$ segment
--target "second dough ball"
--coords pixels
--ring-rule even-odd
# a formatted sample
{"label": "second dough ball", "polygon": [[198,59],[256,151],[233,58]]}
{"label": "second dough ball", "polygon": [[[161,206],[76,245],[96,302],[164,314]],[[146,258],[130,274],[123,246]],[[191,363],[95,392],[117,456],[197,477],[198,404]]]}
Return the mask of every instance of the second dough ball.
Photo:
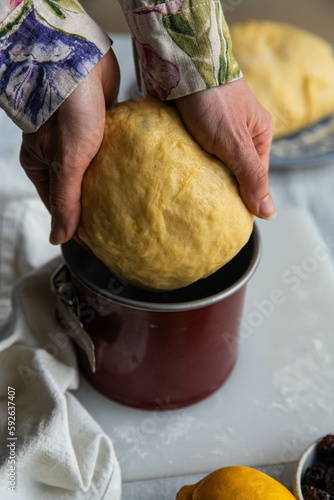
{"label": "second dough ball", "polygon": [[320,37],[291,25],[264,21],[249,21],[231,26],[231,34],[233,45],[233,52],[243,72],[245,80],[261,103],[272,115],[274,123],[274,138],[293,133],[316,122],[334,112],[334,57],[332,45]]}

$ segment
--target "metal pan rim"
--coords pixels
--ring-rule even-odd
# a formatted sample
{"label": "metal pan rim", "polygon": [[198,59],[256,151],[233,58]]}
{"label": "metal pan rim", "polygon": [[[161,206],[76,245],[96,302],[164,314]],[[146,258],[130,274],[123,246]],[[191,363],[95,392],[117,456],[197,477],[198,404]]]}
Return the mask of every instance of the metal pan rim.
{"label": "metal pan rim", "polygon": [[240,278],[232,285],[224,289],[220,292],[207,297],[191,301],[170,303],[156,302],[148,302],[120,296],[98,286],[94,282],[83,277],[75,262],[73,262],[69,248],[67,244],[62,245],[62,250],[63,256],[71,274],[83,285],[102,298],[117,304],[134,309],[149,311],[164,312],[173,312],[193,310],[213,305],[229,297],[234,294],[246,285],[255,272],[260,260],[262,248],[260,236],[258,228],[255,222],[251,237],[253,240],[253,255],[246,270]]}

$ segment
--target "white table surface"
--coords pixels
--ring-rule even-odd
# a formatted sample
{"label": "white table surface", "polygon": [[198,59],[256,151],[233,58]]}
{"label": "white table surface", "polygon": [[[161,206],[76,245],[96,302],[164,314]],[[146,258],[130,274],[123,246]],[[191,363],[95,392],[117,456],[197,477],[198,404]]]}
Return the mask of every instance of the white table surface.
{"label": "white table surface", "polygon": [[[333,164],[315,167],[274,170],[270,170],[270,180],[271,190],[276,207],[278,211],[288,207],[300,207],[310,211],[315,220],[324,241],[334,241],[334,161]],[[21,132],[7,117],[4,112],[0,110],[0,208],[7,201],[11,199],[18,199],[24,196],[35,196],[35,191],[19,165],[18,156]],[[173,500],[181,485],[195,482],[205,474],[197,474],[193,476],[165,478],[124,484],[122,499],[127,500],[168,500]],[[129,35],[113,35],[114,47],[121,69],[121,81],[120,100],[136,96],[135,76],[133,67],[131,41]],[[295,464],[281,465],[275,466],[262,466],[261,469],[280,480],[286,486],[291,487]]]}

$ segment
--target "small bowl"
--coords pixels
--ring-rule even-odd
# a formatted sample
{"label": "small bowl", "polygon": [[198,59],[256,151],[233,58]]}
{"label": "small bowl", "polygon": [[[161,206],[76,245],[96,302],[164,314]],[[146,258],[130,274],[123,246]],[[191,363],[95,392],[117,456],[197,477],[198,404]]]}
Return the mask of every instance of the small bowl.
{"label": "small bowl", "polygon": [[317,439],[315,442],[314,442],[305,450],[300,459],[297,466],[294,477],[293,486],[293,493],[297,500],[304,500],[302,492],[302,481],[305,473],[307,469],[313,465],[316,461],[317,457],[317,450],[318,444],[329,434],[327,434]]}
{"label": "small bowl", "polygon": [[317,447],[318,443],[323,439],[321,437],[314,442],[305,450],[300,459],[294,476],[293,487],[293,493],[297,500],[304,500],[302,492],[302,479],[307,469],[314,463],[316,455]]}

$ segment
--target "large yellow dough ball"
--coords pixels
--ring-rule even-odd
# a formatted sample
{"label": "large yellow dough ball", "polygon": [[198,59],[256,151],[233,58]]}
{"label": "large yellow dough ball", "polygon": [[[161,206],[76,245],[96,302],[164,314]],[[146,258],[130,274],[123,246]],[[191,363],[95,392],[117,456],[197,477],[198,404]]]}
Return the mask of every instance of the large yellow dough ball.
{"label": "large yellow dough ball", "polygon": [[274,137],[290,134],[310,125],[334,112],[334,57],[332,45],[320,37],[306,31],[290,25],[264,21],[249,21],[231,26],[231,35],[233,43],[233,52],[243,72],[245,80],[261,103],[272,115],[274,123]]}
{"label": "large yellow dough ball", "polygon": [[183,486],[177,495],[176,500],[295,500],[295,497],[280,483],[271,477],[257,470],[248,467],[238,466],[232,466],[219,469],[210,474],[194,485]]}
{"label": "large yellow dough ball", "polygon": [[146,97],[119,103],[108,111],[104,139],[99,152],[87,170],[83,180],[82,203],[82,216],[78,235],[109,268],[133,284],[156,290],[171,290],[185,286],[214,272],[234,257],[249,239],[253,225],[253,217],[244,204],[239,194],[237,183],[228,170],[219,160],[205,152],[189,135],[174,108],[151,97]]}

